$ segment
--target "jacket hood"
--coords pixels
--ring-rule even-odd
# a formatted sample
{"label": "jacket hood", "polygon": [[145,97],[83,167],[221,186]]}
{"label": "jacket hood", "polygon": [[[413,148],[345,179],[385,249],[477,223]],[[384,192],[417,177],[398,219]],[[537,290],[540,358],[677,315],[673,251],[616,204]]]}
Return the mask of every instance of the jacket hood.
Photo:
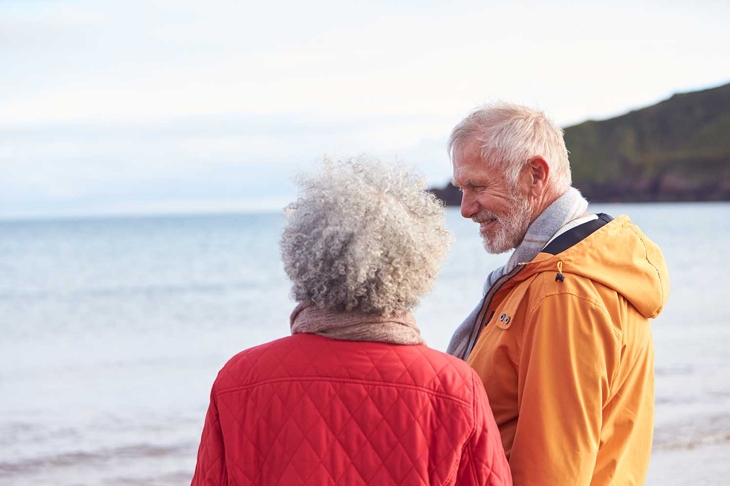
{"label": "jacket hood", "polygon": [[583,276],[613,289],[623,296],[646,318],[654,318],[659,315],[667,301],[670,293],[668,270],[662,253],[658,246],[624,215],[612,220],[571,247],[555,255],[542,252],[531,262],[525,264],[525,271],[520,272],[518,279],[522,280],[538,272],[551,271],[558,272],[558,263],[562,262],[562,272],[567,280],[571,274]]}

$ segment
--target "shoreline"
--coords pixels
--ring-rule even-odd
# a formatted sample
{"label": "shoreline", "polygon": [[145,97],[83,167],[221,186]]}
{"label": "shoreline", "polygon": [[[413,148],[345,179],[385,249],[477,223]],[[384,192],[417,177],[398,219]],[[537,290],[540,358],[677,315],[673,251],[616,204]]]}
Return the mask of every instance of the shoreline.
{"label": "shoreline", "polygon": [[652,452],[648,473],[645,486],[677,486],[690,484],[694,486],[713,486],[727,483],[730,470],[728,463],[730,456],[730,442],[717,442],[715,443],[704,443],[700,445],[683,448],[668,448],[657,449]]}
{"label": "shoreline", "polygon": [[[43,482],[44,478],[57,477],[67,478],[69,474],[85,473],[96,479],[101,479],[111,486],[121,486],[125,484],[147,484],[150,479],[157,478],[155,484],[165,485],[178,483],[182,479],[191,477],[195,466],[195,454],[191,443],[183,447],[163,448],[159,450],[146,446],[125,458],[136,461],[145,460],[164,461],[167,465],[164,476],[149,476],[136,474],[120,476],[113,470],[97,469],[92,465],[98,466],[98,461],[86,461],[94,454],[73,454],[60,460],[43,460],[29,468],[27,464],[0,463],[0,485],[6,480],[19,481],[34,479]],[[644,486],[683,486],[689,484],[696,486],[713,486],[727,483],[727,479],[730,474],[728,459],[730,455],[730,442],[698,442],[682,447],[656,448],[652,451],[648,473]]]}

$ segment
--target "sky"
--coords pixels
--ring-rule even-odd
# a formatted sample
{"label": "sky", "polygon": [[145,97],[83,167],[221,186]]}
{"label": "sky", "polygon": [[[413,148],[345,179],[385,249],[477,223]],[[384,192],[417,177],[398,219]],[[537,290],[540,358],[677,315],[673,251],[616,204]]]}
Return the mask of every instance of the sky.
{"label": "sky", "polygon": [[445,144],[452,127],[480,103],[502,100],[543,109],[563,128],[590,119],[605,119],[664,100],[673,94],[730,83],[730,3],[724,0],[680,1],[549,2],[431,1],[198,1],[178,0],[70,1],[0,0],[0,218],[278,210],[294,197],[293,175],[316,165],[324,157],[350,157],[365,153],[416,168],[433,185],[444,185],[452,175]]}

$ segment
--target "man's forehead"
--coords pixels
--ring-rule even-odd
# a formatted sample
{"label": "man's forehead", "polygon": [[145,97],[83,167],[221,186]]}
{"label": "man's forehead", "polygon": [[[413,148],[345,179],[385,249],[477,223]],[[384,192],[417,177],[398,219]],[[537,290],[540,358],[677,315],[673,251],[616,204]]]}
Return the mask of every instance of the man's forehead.
{"label": "man's forehead", "polygon": [[460,158],[477,155],[481,156],[483,142],[474,136],[468,138],[463,140],[458,144],[454,146],[454,151],[452,155],[453,160],[462,159]]}
{"label": "man's forehead", "polygon": [[463,187],[475,185],[483,185],[488,182],[503,180],[506,176],[505,172],[499,168],[485,162],[479,157],[466,157],[452,163],[452,184],[458,187]]}
{"label": "man's forehead", "polygon": [[493,180],[499,178],[499,174],[495,173],[495,171],[485,166],[461,165],[460,166],[454,165],[453,170],[452,184],[459,187],[462,187],[474,185],[480,185],[490,180]]}

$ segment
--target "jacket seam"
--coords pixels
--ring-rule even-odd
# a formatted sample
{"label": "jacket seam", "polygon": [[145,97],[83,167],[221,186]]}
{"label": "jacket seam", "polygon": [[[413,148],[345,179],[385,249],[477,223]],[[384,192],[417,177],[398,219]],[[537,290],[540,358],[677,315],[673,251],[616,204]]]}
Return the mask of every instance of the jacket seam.
{"label": "jacket seam", "polygon": [[[610,314],[605,308],[592,300],[569,291],[561,291],[563,292],[558,292],[542,295],[538,302],[536,302],[528,313],[526,320],[526,324],[523,328],[520,343],[524,343],[525,334],[531,325],[533,315],[541,305],[543,301],[550,297],[557,297],[563,295],[567,295],[589,303],[590,304],[601,311],[609,321],[612,321]],[[620,340],[623,336],[617,335],[616,329],[611,329],[615,337]],[[521,359],[522,347],[520,345],[520,355],[517,359]]]}
{"label": "jacket seam", "polygon": [[472,448],[470,442],[467,446],[469,457],[469,464],[474,484],[478,484],[479,479],[478,477],[473,448]]}
{"label": "jacket seam", "polygon": [[[472,416],[472,425],[471,430],[464,443],[461,456],[461,461],[465,460],[474,480],[474,484],[478,484],[478,475],[476,469],[474,451],[472,445],[472,440],[475,436],[477,431],[477,386],[483,386],[482,382],[477,380],[478,377],[476,373],[472,373],[472,397],[473,397],[471,406]],[[445,480],[445,483],[449,483],[452,477],[455,476],[458,478],[459,465],[457,464],[456,466]],[[487,433],[486,429],[483,433]]]}
{"label": "jacket seam", "polygon": [[265,380],[250,384],[233,387],[224,388],[216,391],[216,397],[226,394],[249,389],[264,385],[288,382],[309,382],[318,381],[351,384],[356,384],[383,387],[401,388],[424,392],[429,395],[453,401],[468,407],[472,405],[466,400],[443,393],[437,392],[426,388],[413,385],[393,383],[388,383],[366,380],[313,377],[288,377],[286,378],[281,378]]}
{"label": "jacket seam", "polygon": [[[613,322],[609,312],[602,306],[592,300],[569,291],[565,291],[561,292],[554,292],[549,294],[543,295],[539,301],[534,305],[532,310],[528,314],[521,338],[519,350],[518,362],[521,361],[521,356],[523,349],[524,337],[528,327],[530,327],[533,314],[544,300],[549,297],[555,297],[563,295],[568,295],[589,303],[594,307],[600,310],[609,322]],[[620,369],[620,362],[610,379],[610,387],[615,382],[616,376]],[[611,330],[614,337],[618,340],[620,345],[623,338],[621,334],[619,334],[617,330],[612,328]]]}
{"label": "jacket seam", "polygon": [[[544,299],[548,297],[564,295],[569,295],[581,300],[588,302],[602,311],[610,321],[611,319],[610,314],[605,305],[602,301],[596,301],[595,299],[580,295],[570,290],[561,290],[559,291],[543,291],[543,294],[539,300],[528,313],[528,321],[532,316],[532,315],[541,304]],[[585,278],[575,274],[575,276],[579,278]],[[573,275],[566,272],[565,275]],[[543,277],[543,279],[543,289],[545,286]],[[587,279],[592,282],[594,280]]]}
{"label": "jacket seam", "polygon": [[[469,453],[469,462],[470,468],[474,477],[475,484],[478,484],[478,476],[476,468],[474,452],[472,445],[472,438],[475,437],[477,430],[477,411],[476,388],[474,388],[474,393],[472,394],[474,398],[472,407],[473,415],[473,423],[472,432],[467,439],[465,446]],[[481,379],[477,384],[476,380],[477,378],[476,374],[472,374],[472,379],[473,387],[482,386]],[[482,432],[487,434],[487,429]]]}
{"label": "jacket seam", "polygon": [[557,297],[562,295],[566,295],[574,297],[578,299],[589,303],[593,306],[597,308],[611,321],[611,317],[608,311],[605,306],[596,302],[592,299],[579,295],[571,291],[563,291],[561,292],[555,292],[543,295],[537,303],[533,307],[528,314],[527,321],[529,322],[532,317],[532,315],[542,303],[546,299],[549,297]]}
{"label": "jacket seam", "polygon": [[662,283],[662,279],[659,270],[650,260],[648,254],[648,250],[645,242],[640,234],[632,227],[628,226],[628,229],[633,232],[641,243],[644,250],[646,262],[654,269],[657,275],[658,282],[660,282],[659,287],[661,293],[661,297],[660,302],[664,302],[664,291]]}

